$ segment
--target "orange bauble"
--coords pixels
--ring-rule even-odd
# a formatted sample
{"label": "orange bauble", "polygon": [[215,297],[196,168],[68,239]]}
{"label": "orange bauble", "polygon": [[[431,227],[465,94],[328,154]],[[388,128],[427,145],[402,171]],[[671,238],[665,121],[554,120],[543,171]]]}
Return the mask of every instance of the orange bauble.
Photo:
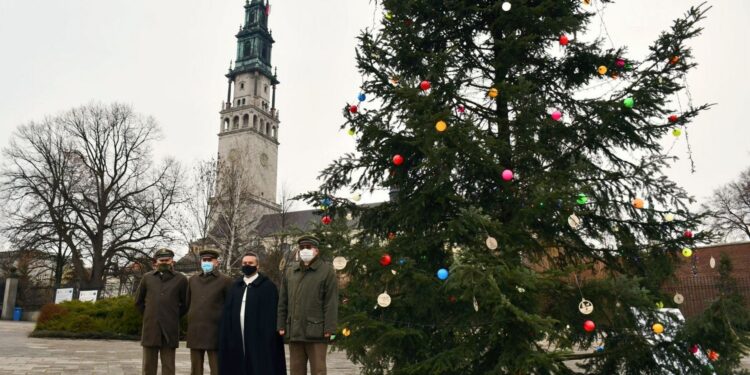
{"label": "orange bauble", "polygon": [[644,208],[645,204],[644,200],[640,198],[637,198],[633,200],[633,205],[636,209],[640,209]]}

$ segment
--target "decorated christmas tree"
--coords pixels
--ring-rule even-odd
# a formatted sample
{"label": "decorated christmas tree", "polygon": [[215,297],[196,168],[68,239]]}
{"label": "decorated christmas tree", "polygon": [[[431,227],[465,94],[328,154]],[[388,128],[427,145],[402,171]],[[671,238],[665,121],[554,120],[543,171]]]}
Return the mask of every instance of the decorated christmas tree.
{"label": "decorated christmas tree", "polygon": [[[321,190],[306,195],[325,215],[321,231],[346,287],[341,290],[339,346],[369,374],[455,375],[460,374],[697,374],[708,370],[691,351],[692,344],[674,339],[681,328],[657,309],[673,302],[659,290],[677,263],[691,257],[693,243],[706,239],[707,233],[693,233],[701,218],[689,212],[690,196],[663,173],[676,159],[668,150],[669,139],[680,135],[706,106],[676,100],[686,90],[685,76],[696,64],[687,42],[698,35],[707,6],[692,7],[651,45],[647,56],[637,60],[589,30],[598,8],[610,1],[552,0],[383,0],[383,22],[360,35],[356,62],[363,79],[360,95],[343,109],[347,121],[341,128],[356,138],[356,152],[338,159],[322,172]],[[391,199],[380,204],[357,205],[362,191],[389,190]]]}

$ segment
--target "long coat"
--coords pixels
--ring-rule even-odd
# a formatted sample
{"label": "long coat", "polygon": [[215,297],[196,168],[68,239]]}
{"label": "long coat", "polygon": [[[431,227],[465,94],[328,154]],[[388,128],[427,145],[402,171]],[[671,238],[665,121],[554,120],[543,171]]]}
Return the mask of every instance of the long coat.
{"label": "long coat", "polygon": [[[276,330],[276,309],[278,301],[278,291],[275,285],[265,276],[259,274],[258,278],[247,286],[242,276],[233,283],[227,296],[223,314],[221,327],[219,361],[221,375],[286,375],[286,367],[283,340]],[[240,322],[240,313],[243,297],[247,292],[244,315],[244,336],[243,338]]]}
{"label": "long coat", "polygon": [[318,258],[316,258],[307,266],[300,262],[291,266],[284,276],[280,293],[277,322],[279,330],[285,329],[285,339],[292,342],[326,342],[330,339],[325,338],[324,333],[332,334],[336,332],[338,313],[338,286],[336,274],[332,267]]}
{"label": "long coat", "polygon": [[146,273],[140,283],[136,293],[135,304],[143,316],[141,345],[145,347],[154,347],[177,348],[179,344],[179,331],[180,319],[187,311],[186,294],[188,281],[186,277],[180,273],[170,270],[163,273],[156,271]]}
{"label": "long coat", "polygon": [[188,283],[187,300],[188,309],[187,318],[188,323],[187,334],[187,347],[192,349],[209,350],[218,350],[219,338],[219,326],[221,319],[226,295],[232,283],[232,279],[215,269],[209,273],[202,273],[191,276]]}

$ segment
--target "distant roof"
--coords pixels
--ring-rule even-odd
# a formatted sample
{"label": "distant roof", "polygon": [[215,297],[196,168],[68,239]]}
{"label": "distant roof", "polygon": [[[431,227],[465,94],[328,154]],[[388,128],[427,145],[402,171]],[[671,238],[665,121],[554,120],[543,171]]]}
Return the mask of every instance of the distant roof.
{"label": "distant roof", "polygon": [[316,210],[312,210],[293,211],[285,213],[266,214],[262,216],[256,228],[259,235],[263,237],[269,236],[284,230],[297,230],[305,232],[309,231],[323,216],[319,214],[316,214]]}
{"label": "distant roof", "polygon": [[193,253],[189,251],[187,254],[174,263],[174,267],[175,271],[187,273],[195,272],[199,270],[199,261],[197,256]]}
{"label": "distant roof", "polygon": [[[258,234],[262,237],[266,237],[281,232],[282,230],[291,231],[309,232],[321,219],[323,215],[317,210],[311,209],[310,210],[292,211],[285,213],[266,214],[262,216],[256,228]],[[380,203],[362,204],[360,207],[373,207],[379,205]],[[350,227],[357,225],[357,219],[347,221]],[[282,218],[284,221],[284,225],[282,225]]]}

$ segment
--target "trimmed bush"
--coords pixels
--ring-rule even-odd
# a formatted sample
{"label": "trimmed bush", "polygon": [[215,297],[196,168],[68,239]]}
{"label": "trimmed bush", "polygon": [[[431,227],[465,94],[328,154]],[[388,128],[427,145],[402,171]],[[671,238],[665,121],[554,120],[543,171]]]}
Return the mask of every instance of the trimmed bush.
{"label": "trimmed bush", "polygon": [[130,296],[122,296],[114,298],[103,299],[95,303],[75,301],[64,302],[58,305],[48,304],[42,307],[33,336],[84,338],[106,338],[139,339],[142,320],[141,316],[134,305],[134,299]]}

